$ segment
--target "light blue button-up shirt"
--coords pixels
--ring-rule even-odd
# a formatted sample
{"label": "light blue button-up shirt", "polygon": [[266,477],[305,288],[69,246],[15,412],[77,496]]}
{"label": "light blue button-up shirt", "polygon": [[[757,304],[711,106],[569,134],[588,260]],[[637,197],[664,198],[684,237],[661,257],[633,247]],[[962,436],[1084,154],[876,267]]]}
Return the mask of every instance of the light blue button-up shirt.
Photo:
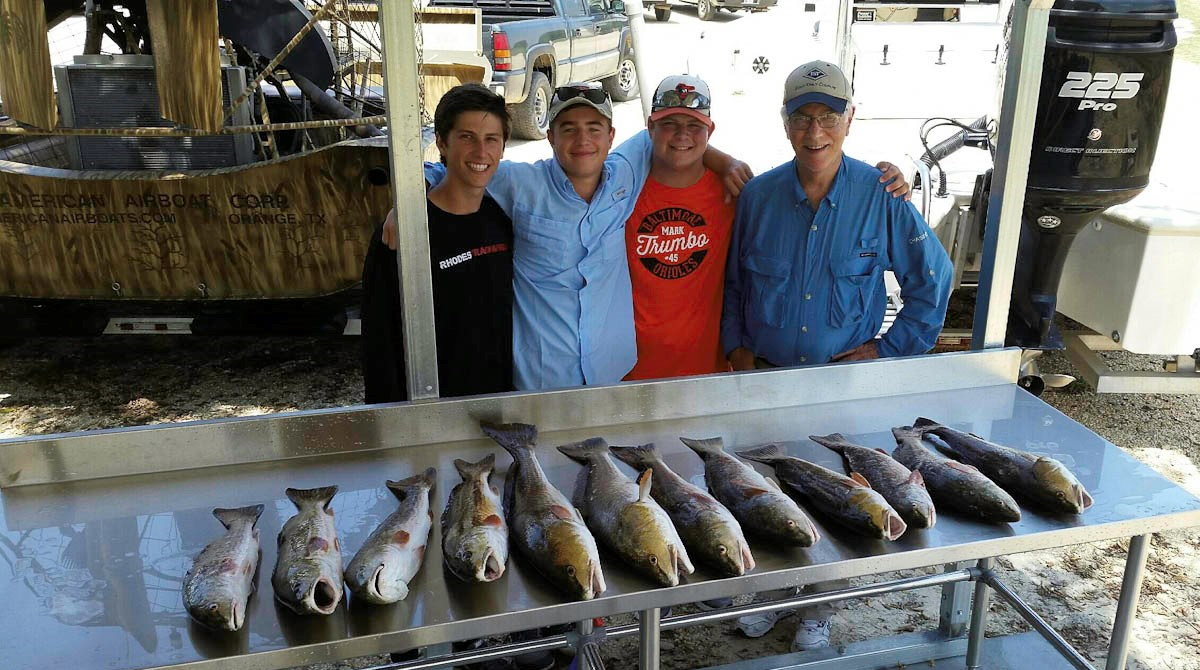
{"label": "light blue button-up shirt", "polygon": [[[502,162],[486,190],[512,218],[514,231],[513,268],[514,307],[513,322],[513,381],[518,391],[618,383],[637,361],[630,277],[625,250],[625,222],[631,214],[651,166],[651,141],[643,130],[608,155],[599,185],[590,203],[578,195],[556,159],[545,159],[534,163]],[[426,163],[426,178],[436,185],[444,174],[444,166]]]}
{"label": "light blue button-up shirt", "polygon": [[739,199],[726,275],[722,327],[722,345],[726,354],[740,346],[776,365],[789,366],[822,363],[873,338],[880,329],[887,305],[883,271],[892,269],[901,286],[904,306],[894,324],[876,345],[881,356],[913,355],[931,350],[944,320],[952,282],[952,266],[945,251],[913,205],[885,192],[877,168],[844,156],[828,195],[813,210],[796,174],[794,160],[749,181]]}

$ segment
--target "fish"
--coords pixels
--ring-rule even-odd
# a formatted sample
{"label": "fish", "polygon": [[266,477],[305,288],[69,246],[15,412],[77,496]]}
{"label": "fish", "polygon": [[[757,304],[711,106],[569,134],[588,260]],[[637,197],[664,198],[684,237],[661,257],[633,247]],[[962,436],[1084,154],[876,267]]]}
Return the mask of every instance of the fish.
{"label": "fish", "polygon": [[372,532],[346,568],[345,575],[346,582],[353,594],[372,604],[383,605],[390,604],[406,598],[409,592],[409,583],[420,569],[425,555],[433,520],[430,495],[436,481],[436,469],[428,468],[423,473],[398,481],[387,480],[385,484],[400,502],[399,508],[393,512]]}
{"label": "fish", "polygon": [[780,444],[768,444],[757,448],[735,452],[738,456],[773,467],[779,479],[804,497],[809,505],[849,529],[872,538],[893,541],[899,538],[907,530],[907,525],[902,518],[888,503],[880,493],[872,489],[861,476],[856,473],[849,477],[802,459],[789,456]]}
{"label": "fish", "polygon": [[601,438],[592,438],[585,441],[557,447],[558,451],[587,467],[579,475],[573,500],[593,534],[624,560],[644,575],[665,586],[679,585],[680,573],[689,574],[695,571],[685,547],[668,515],[651,496],[653,470],[647,469],[639,474],[636,483],[621,473],[610,455],[608,444]]}
{"label": "fish", "polygon": [[260,538],[256,524],[264,509],[262,504],[233,509],[217,508],[212,513],[227,529],[225,534],[209,543],[197,556],[183,580],[183,598],[186,610],[199,623],[214,630],[239,631],[244,623],[249,599],[255,590],[255,578],[260,558]]}
{"label": "fish", "polygon": [[905,426],[891,428],[898,445],[891,455],[898,461],[915,471],[921,472],[927,488],[937,505],[964,514],[999,523],[1021,521],[1021,511],[1015,499],[974,467],[946,457],[922,446],[922,430]]}
{"label": "fish", "polygon": [[936,521],[936,512],[934,503],[926,487],[922,473],[918,470],[911,470],[881,449],[873,449],[851,443],[840,432],[825,436],[808,436],[811,440],[842,455],[848,466],[848,472],[860,474],[900,515],[910,527],[921,529],[934,527]]}
{"label": "fish", "polygon": [[489,483],[495,464],[495,454],[488,454],[483,460],[473,463],[458,458],[453,462],[463,481],[452,490],[441,519],[442,545],[445,564],[451,573],[466,582],[490,582],[499,579],[505,572],[508,555],[508,527],[503,517],[502,501],[498,490]]}
{"label": "fish", "polygon": [[820,535],[811,520],[789,496],[781,491],[776,483],[760,474],[754,468],[725,453],[722,438],[692,439],[680,437],[681,441],[700,456],[705,465],[705,479],[709,490],[734,516],[750,532],[795,546],[808,547],[819,541]]}
{"label": "fish", "polygon": [[518,550],[544,578],[563,591],[578,599],[589,600],[603,593],[606,587],[596,542],[580,514],[560,491],[550,484],[534,453],[537,437],[536,426],[525,424],[492,424],[484,422],[480,428],[512,456],[513,462],[505,481],[504,506],[511,539]]}
{"label": "fish", "polygon": [[611,446],[610,450],[616,458],[640,471],[651,470],[653,474],[650,494],[669,516],[690,555],[729,576],[740,576],[755,568],[755,561],[740,524],[728,509],[707,492],[684,479],[667,466],[653,443],[639,446]]}
{"label": "fish", "polygon": [[287,489],[285,493],[299,511],[285,523],[278,536],[278,554],[272,581],[276,599],[297,614],[330,614],[335,611],[344,594],[341,549],[335,526],[331,502],[337,491],[337,486],[309,489]]}
{"label": "fish", "polygon": [[953,429],[926,418],[917,418],[913,427],[940,438],[935,444],[938,449],[963,462],[974,466],[1005,490],[1059,513],[1080,514],[1093,504],[1093,499],[1083,486],[1064,464],[1050,457],[1031,453],[992,443],[976,435]]}

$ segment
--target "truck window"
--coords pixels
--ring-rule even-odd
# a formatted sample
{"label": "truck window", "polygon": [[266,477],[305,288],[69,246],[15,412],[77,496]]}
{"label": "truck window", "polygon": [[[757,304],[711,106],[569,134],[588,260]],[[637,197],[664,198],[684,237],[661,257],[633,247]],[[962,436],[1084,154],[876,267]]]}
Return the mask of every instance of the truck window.
{"label": "truck window", "polygon": [[565,16],[576,17],[586,16],[590,14],[589,10],[585,4],[585,0],[562,0],[562,8]]}

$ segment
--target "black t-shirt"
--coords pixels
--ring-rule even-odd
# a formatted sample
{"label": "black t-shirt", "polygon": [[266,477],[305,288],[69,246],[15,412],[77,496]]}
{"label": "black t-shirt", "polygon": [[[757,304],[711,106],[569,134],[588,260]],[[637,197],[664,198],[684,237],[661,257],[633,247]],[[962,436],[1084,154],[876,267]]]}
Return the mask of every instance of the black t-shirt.
{"label": "black t-shirt", "polygon": [[463,215],[449,214],[427,200],[440,395],[444,397],[512,391],[512,258],[513,236],[511,220],[492,198],[485,196],[477,213]]}

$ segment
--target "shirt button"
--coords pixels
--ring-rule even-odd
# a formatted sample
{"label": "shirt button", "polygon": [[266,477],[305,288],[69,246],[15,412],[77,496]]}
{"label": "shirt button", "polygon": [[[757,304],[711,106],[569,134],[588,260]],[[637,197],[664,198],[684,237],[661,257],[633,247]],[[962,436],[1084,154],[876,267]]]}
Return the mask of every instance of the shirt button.
{"label": "shirt button", "polygon": [[814,224],[811,226],[811,230],[814,231],[818,230],[818,226]]}
{"label": "shirt button", "polygon": [[801,356],[798,360],[802,363],[806,362],[806,357]]}
{"label": "shirt button", "polygon": [[929,274],[930,276],[934,276],[935,274],[934,270],[930,269],[932,270],[929,270]]}
{"label": "shirt button", "polygon": [[810,293],[806,293],[804,297],[805,297],[806,300],[811,300],[811,295]]}
{"label": "shirt button", "polygon": [[801,330],[805,333],[808,332],[806,326],[802,326]]}

